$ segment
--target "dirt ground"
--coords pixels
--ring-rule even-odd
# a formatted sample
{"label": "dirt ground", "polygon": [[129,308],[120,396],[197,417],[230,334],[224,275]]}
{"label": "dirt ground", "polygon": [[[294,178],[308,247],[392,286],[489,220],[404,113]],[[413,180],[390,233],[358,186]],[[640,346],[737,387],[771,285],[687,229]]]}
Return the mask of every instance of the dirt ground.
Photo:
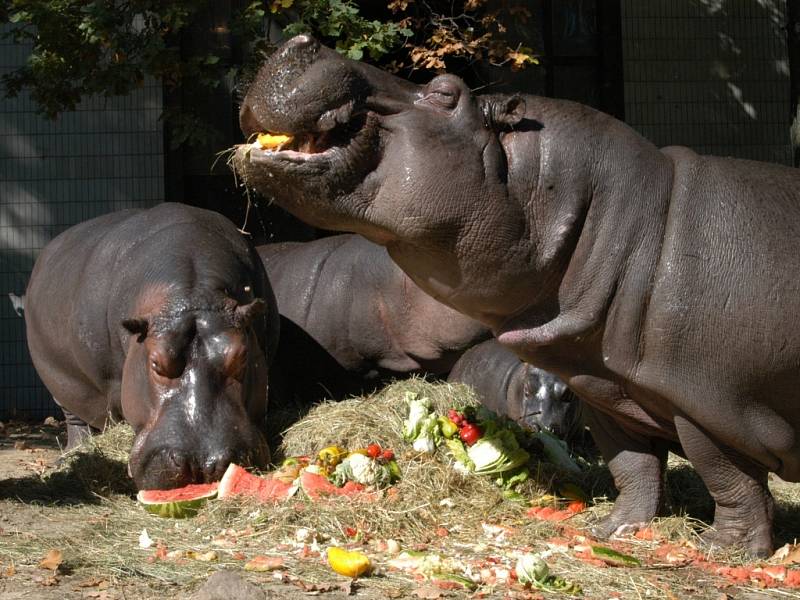
{"label": "dirt ground", "polygon": [[[41,424],[7,424],[0,429],[0,599],[32,598],[45,600],[52,599],[93,598],[102,599],[190,598],[212,572],[227,565],[217,564],[187,579],[186,584],[176,584],[167,578],[131,574],[114,567],[106,571],[84,564],[70,566],[69,545],[94,544],[91,532],[115,527],[113,505],[107,504],[103,497],[54,495],[53,488],[40,486],[36,481],[58,461],[65,433],[62,423]],[[648,569],[606,568],[582,572],[585,598],[664,598],[670,600],[693,598],[720,600],[752,600],[768,598],[800,598],[800,591],[789,589],[760,589],[758,585],[735,584],[690,566],[677,566],[673,568]],[[345,579],[332,574],[325,584],[309,585],[285,575],[279,581],[275,573],[246,573],[237,565],[236,572],[260,588],[267,598],[285,598],[292,600],[318,595],[328,598],[356,597],[369,599],[388,598],[565,598],[569,596],[553,592],[532,592],[499,586],[471,592],[437,588],[420,581],[395,587],[373,587],[367,582],[349,587]],[[794,523],[800,522],[800,507],[792,501],[797,488],[776,480],[772,485],[779,504],[777,520],[787,524],[778,533],[780,543],[792,541]],[[49,539],[53,540],[54,549],[64,548],[64,564],[55,571],[40,566]],[[618,582],[617,591],[609,594],[607,584],[601,596],[592,590],[592,578]],[[17,555],[4,554],[3,548],[16,548]],[[30,540],[30,556],[25,556],[26,540]],[[167,520],[146,516],[160,523]]]}

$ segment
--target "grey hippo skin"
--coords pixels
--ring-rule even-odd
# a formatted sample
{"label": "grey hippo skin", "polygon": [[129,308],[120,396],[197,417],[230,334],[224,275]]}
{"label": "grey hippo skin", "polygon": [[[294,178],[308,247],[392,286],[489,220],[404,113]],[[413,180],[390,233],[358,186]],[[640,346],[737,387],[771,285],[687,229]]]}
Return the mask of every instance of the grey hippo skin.
{"label": "grey hippo skin", "polygon": [[422,289],[449,306],[491,327],[500,342],[530,363],[558,375],[591,407],[588,424],[620,491],[612,512],[595,527],[599,536],[629,530],[653,519],[662,504],[666,449],[680,445],[716,501],[715,519],[707,542],[743,545],[752,555],[765,556],[772,550],[773,501],[766,484],[769,470],[790,481],[800,480],[800,320],[800,171],[778,165],[699,155],[684,147],[659,149],[621,122],[580,104],[528,95],[474,96],[459,78],[445,73],[420,86],[342,57],[306,36],[289,39],[262,67],[241,108],[240,121],[245,134],[266,130],[294,135],[293,142],[279,152],[240,147],[236,163],[246,181],[313,226],[353,231],[387,247],[392,258]]}
{"label": "grey hippo skin", "polygon": [[[267,406],[268,366],[277,344],[278,318],[273,294],[256,251],[227,219],[216,213],[169,202],[148,210],[127,210],[104,215],[72,227],[50,242],[37,259],[27,290],[26,317],[28,344],[37,372],[65,412],[100,430],[110,419],[127,421],[136,433],[128,469],[139,489],[163,489],[219,479],[230,461],[263,466],[269,461],[269,451],[261,431]],[[69,445],[74,445],[75,427],[69,430]]]}
{"label": "grey hippo skin", "polygon": [[499,414],[504,414],[524,427],[536,431],[545,428],[566,441],[574,438],[583,428],[580,421],[581,409],[578,399],[559,378],[520,360],[518,356],[495,340],[488,340],[467,350],[455,364],[448,377],[448,381],[469,384],[475,391],[482,405]]}
{"label": "grey hippo skin", "polygon": [[275,370],[309,404],[326,397],[336,399],[369,391],[388,379],[406,377],[411,373],[446,375],[464,351],[492,335],[488,327],[441,304],[422,291],[393,262],[384,248],[355,234],[326,237],[314,241],[270,244],[257,247],[275,293],[282,322]]}

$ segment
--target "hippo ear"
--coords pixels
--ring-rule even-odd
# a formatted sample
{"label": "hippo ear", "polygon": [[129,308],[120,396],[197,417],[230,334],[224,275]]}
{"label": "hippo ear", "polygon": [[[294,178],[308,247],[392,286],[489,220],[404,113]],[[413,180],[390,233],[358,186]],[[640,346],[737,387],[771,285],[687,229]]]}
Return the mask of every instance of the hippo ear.
{"label": "hippo ear", "polygon": [[263,314],[266,309],[266,304],[263,299],[257,298],[248,304],[237,306],[235,310],[238,319],[242,326],[247,326],[258,316]]}
{"label": "hippo ear", "polygon": [[145,339],[148,331],[149,323],[146,318],[133,318],[131,319],[126,319],[122,321],[122,325],[126,330],[135,335],[138,334],[137,342],[142,343]]}
{"label": "hippo ear", "polygon": [[494,96],[487,99],[483,107],[483,111],[487,127],[494,129],[511,129],[518,124],[524,119],[526,110],[526,103],[523,97],[517,94],[509,96]]}

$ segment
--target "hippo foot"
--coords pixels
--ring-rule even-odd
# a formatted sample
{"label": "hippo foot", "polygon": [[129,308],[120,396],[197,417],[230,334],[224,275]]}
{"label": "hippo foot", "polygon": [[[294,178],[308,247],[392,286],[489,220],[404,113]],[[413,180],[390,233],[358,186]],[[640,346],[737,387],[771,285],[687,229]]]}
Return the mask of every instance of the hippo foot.
{"label": "hippo foot", "polygon": [[762,527],[755,531],[744,532],[738,529],[713,529],[708,531],[701,536],[702,545],[707,549],[712,550],[716,548],[733,548],[738,547],[743,548],[748,557],[755,559],[767,558],[772,555],[773,545],[771,527],[767,527],[765,532]]}
{"label": "hippo foot", "polygon": [[771,517],[773,501],[771,497],[767,497],[765,501],[766,511],[751,512],[745,515],[735,514],[729,509],[718,507],[714,523],[710,529],[701,536],[701,540],[704,546],[710,549],[738,547],[743,548],[747,555],[752,558],[765,558],[771,556],[773,550],[772,521]]}
{"label": "hippo foot", "polygon": [[611,513],[594,524],[590,529],[591,534],[595,537],[602,539],[618,536],[630,535],[641,529],[646,528],[655,516],[655,511],[627,510],[621,506],[619,510],[616,504]]}

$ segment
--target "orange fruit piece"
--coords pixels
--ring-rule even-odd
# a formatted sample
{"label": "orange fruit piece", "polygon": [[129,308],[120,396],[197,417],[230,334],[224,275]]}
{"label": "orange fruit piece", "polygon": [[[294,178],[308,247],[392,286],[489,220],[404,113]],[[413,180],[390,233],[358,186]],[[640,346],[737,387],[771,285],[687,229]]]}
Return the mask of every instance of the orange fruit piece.
{"label": "orange fruit piece", "polygon": [[367,572],[371,565],[370,560],[367,556],[359,552],[346,550],[338,547],[330,547],[327,551],[327,558],[331,567],[335,572],[348,577],[355,578]]}
{"label": "orange fruit piece", "polygon": [[264,149],[270,149],[275,148],[288,141],[291,140],[291,136],[285,135],[277,135],[266,133],[257,135],[257,143]]}

